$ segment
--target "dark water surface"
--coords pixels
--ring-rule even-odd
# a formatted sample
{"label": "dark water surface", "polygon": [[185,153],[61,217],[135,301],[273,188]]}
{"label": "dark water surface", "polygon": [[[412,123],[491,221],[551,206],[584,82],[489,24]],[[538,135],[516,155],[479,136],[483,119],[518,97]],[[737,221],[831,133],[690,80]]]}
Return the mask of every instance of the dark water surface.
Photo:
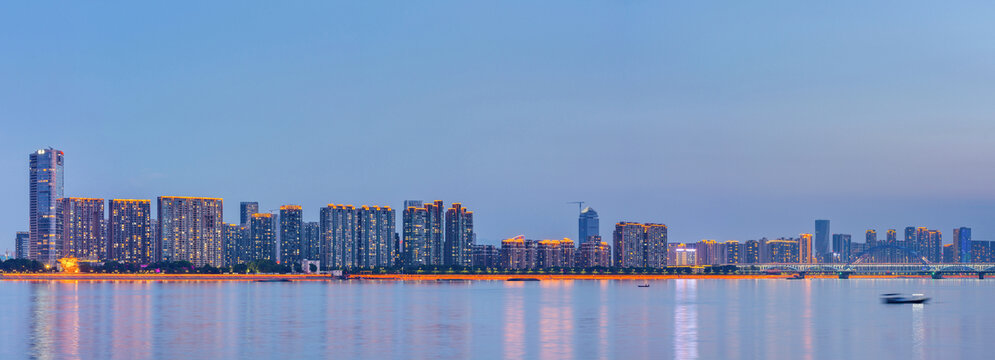
{"label": "dark water surface", "polygon": [[[0,358],[169,359],[293,358],[396,359],[472,358],[541,359],[581,358],[774,359],[973,359],[995,358],[995,280],[918,279],[858,280],[813,279],[797,281],[775,280],[662,280],[642,289],[633,281],[451,282],[401,282],[383,281],[263,283],[243,282],[114,282],[0,281]],[[934,300],[926,305],[883,305],[877,297],[884,292],[925,293]]]}

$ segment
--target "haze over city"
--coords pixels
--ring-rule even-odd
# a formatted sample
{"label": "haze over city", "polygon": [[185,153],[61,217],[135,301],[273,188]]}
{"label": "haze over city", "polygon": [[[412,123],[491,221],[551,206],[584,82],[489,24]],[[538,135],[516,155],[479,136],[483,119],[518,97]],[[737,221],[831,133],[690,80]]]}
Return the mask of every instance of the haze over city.
{"label": "haze over city", "polygon": [[[584,201],[600,213],[606,239],[614,221],[666,222],[671,242],[790,236],[812,231],[813,219],[833,219],[833,233],[863,234],[863,230],[926,226],[947,232],[958,226],[972,226],[975,239],[994,239],[990,221],[995,205],[992,133],[995,85],[992,3],[879,3],[848,6],[758,3],[727,4],[583,3],[557,2],[502,4],[456,3],[437,9],[414,5],[298,3],[273,9],[254,2],[238,8],[220,4],[189,4],[184,7],[149,4],[61,4],[57,9],[29,3],[0,4],[1,44],[0,68],[0,176],[2,249],[13,249],[12,233],[27,230],[27,154],[49,146],[65,151],[66,196],[153,199],[161,194],[224,197],[226,222],[238,220],[238,201],[259,201],[263,211],[287,204],[302,204],[306,221],[317,219],[317,208],[329,203],[399,206],[407,199],[460,201],[475,212],[475,230],[481,243],[494,244],[506,237],[557,238],[576,236],[578,207],[570,201]],[[153,21],[130,14],[156,14]]]}

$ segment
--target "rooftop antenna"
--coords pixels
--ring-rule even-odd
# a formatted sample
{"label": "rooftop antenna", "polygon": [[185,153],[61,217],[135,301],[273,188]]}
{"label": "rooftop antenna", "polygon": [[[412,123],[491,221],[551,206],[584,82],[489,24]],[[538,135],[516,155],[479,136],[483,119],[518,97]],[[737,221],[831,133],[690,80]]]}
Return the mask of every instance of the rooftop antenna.
{"label": "rooftop antenna", "polygon": [[572,202],[566,202],[569,204],[578,204],[578,210],[580,213],[583,209],[583,207],[584,201],[574,201]]}

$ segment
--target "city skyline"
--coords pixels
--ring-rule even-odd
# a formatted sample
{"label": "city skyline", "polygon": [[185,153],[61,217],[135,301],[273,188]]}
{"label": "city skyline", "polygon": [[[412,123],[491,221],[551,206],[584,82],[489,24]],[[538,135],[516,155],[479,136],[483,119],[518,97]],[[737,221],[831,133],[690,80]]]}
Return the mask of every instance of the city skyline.
{"label": "city skyline", "polygon": [[[312,221],[304,215],[307,211],[300,205],[289,204],[278,205],[275,209],[271,209],[264,211],[259,211],[259,201],[239,201],[239,206],[235,209],[240,223],[228,222],[222,206],[218,206],[222,209],[218,209],[217,214],[220,214],[220,222],[238,225],[243,221],[251,218],[254,213],[262,213],[270,214],[278,216],[274,220],[279,219],[282,223],[281,213],[285,213],[289,209],[294,209],[296,218],[295,224],[299,223],[297,229],[296,251],[301,252],[305,244],[301,232],[305,223],[319,223],[319,221]],[[836,241],[834,238],[831,244],[829,236],[844,235],[850,236],[853,233],[831,231],[830,220],[826,219],[816,219],[814,228],[815,240],[810,240],[810,251],[815,259],[834,253],[836,249]],[[598,229],[598,214],[590,205],[582,209],[578,214],[578,229],[576,234],[566,236],[567,238],[576,239],[583,237],[583,234],[593,230],[587,229]],[[39,149],[29,154],[29,170],[35,167],[37,162],[36,158],[41,155],[46,154],[57,154],[59,163],[56,175],[58,179],[55,186],[55,191],[61,192],[65,182],[63,169],[65,154],[62,150],[51,148],[46,149]],[[767,234],[751,238],[721,239],[711,239],[707,238],[695,239],[677,239],[671,243],[693,243],[704,240],[714,240],[723,241],[734,240],[739,241],[765,239],[779,239],[787,236],[776,231],[772,231]],[[960,251],[955,239],[959,239],[959,229],[967,229],[968,238],[970,238],[973,227],[960,225],[953,228],[950,233],[954,236],[951,238],[942,239],[941,245],[952,244]],[[471,243],[462,245],[465,247],[474,244],[499,245],[501,241],[513,236],[514,231],[497,236],[497,240],[491,241],[477,242],[477,233],[470,229],[472,236]],[[104,198],[99,198],[77,197],[73,195],[68,195],[63,198],[53,199],[57,202],[63,200],[73,203],[84,201],[96,201],[101,211],[103,210]],[[275,246],[273,255],[273,259],[279,259],[285,255],[281,255],[280,244],[283,240],[279,234],[274,234],[275,238]],[[906,241],[908,241],[910,235],[909,230],[918,228],[920,232],[928,228],[917,225],[908,225],[888,229],[889,231],[904,228],[905,230]],[[224,198],[179,196],[163,196],[161,195],[154,198],[165,198],[207,199],[219,201],[223,201]],[[410,206],[421,207],[423,202],[419,200],[403,200],[403,207],[406,211]],[[820,233],[825,239],[823,246],[827,246],[828,252],[824,254],[820,254]],[[391,249],[395,254],[391,256],[397,258],[404,258],[403,249]],[[109,222],[113,209],[105,211],[105,219],[100,221]],[[404,221],[404,212],[399,212],[392,217],[391,221],[397,222],[396,217],[400,216]],[[51,212],[60,216],[69,216],[53,208]],[[29,181],[29,185],[34,185],[37,181],[33,174]],[[221,257],[229,255],[214,255],[215,259],[214,262],[221,262]],[[152,215],[153,213],[147,210],[149,216],[154,219],[159,219],[158,214]],[[242,224],[246,229],[251,235],[251,226],[248,224]],[[36,193],[33,187],[29,186],[29,195]],[[444,202],[441,200],[435,200],[435,206],[439,206]],[[56,229],[57,237],[62,237],[61,229]],[[108,198],[108,203],[115,201],[119,201],[121,199]],[[865,231],[875,231],[881,227],[865,229]],[[16,236],[11,240],[15,240],[12,248],[16,248],[16,242],[18,238]],[[44,158],[49,162],[54,162],[56,158]],[[463,248],[463,252],[470,253],[470,248]],[[320,220],[321,207],[314,212],[319,212],[318,220]],[[281,228],[281,234],[283,226],[274,226],[274,232],[277,228]],[[918,244],[912,247],[918,249],[923,246]],[[53,244],[53,246],[73,246],[60,244]],[[401,232],[396,235],[403,237],[405,233]],[[807,256],[805,251],[802,250],[801,256]],[[225,235],[219,233],[216,237],[220,238]],[[933,257],[939,257],[941,254],[933,254]],[[461,202],[455,202],[454,205],[459,206]],[[85,256],[82,258],[93,258],[93,256]],[[434,251],[439,251],[445,253],[441,248]],[[618,220],[618,222],[627,222],[627,220]],[[299,260],[299,253],[294,258]],[[430,209],[432,204],[426,204]],[[223,253],[228,250],[218,250]],[[6,251],[13,253],[10,248]],[[548,236],[543,238],[557,238]],[[578,244],[584,242],[577,240]],[[984,239],[974,238],[976,240],[982,240]],[[577,202],[566,202],[568,204]],[[49,181],[42,179],[42,182]],[[440,208],[434,211],[439,212]],[[935,230],[942,232],[942,229]],[[390,206],[385,209],[390,210]],[[15,233],[20,233],[23,231],[19,231]],[[806,235],[812,236],[809,234],[801,234]],[[966,254],[961,254],[966,257]]]}

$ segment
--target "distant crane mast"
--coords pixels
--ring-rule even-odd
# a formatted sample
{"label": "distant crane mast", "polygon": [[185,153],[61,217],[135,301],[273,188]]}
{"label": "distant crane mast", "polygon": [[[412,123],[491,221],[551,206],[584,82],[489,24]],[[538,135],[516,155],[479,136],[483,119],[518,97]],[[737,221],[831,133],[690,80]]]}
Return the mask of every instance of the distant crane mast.
{"label": "distant crane mast", "polygon": [[584,201],[574,201],[572,202],[566,202],[569,204],[578,204],[578,211],[579,213],[583,211],[583,207]]}

